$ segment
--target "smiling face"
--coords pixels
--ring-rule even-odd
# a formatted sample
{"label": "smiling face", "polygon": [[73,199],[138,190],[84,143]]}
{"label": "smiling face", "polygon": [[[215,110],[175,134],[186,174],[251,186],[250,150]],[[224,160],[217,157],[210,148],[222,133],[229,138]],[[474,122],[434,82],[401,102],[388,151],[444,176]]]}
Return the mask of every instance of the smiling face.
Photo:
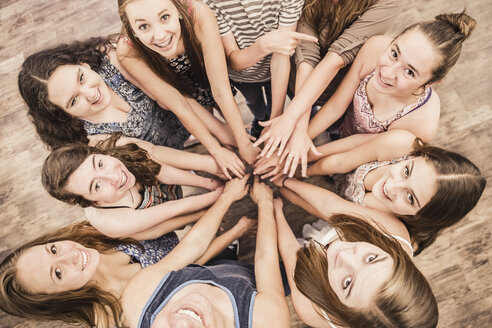
{"label": "smiling face", "polygon": [[432,77],[432,70],[438,64],[438,59],[431,43],[421,31],[414,29],[406,32],[393,41],[388,48],[380,57],[377,63],[373,81],[375,89],[380,93],[393,94],[399,97],[405,97],[422,92],[421,87],[427,83]]}
{"label": "smiling face", "polygon": [[134,186],[136,181],[134,176],[119,159],[108,155],[96,154],[90,154],[84,161],[71,175],[66,186],[66,190],[71,193],[82,196],[88,200],[97,202],[101,206],[114,203],[120,200],[128,194],[130,189]]}
{"label": "smiling face", "polygon": [[348,242],[336,240],[331,243],[327,249],[328,273],[328,277],[331,287],[342,303],[346,306],[356,308],[367,308],[370,304],[383,285],[391,276],[394,262],[390,255],[378,247],[369,243],[363,242]]}
{"label": "smiling face", "polygon": [[372,188],[372,195],[380,202],[382,210],[403,215],[414,215],[424,206],[428,203],[435,194],[437,189],[437,179],[438,175],[434,166],[421,157],[415,157],[398,163],[385,166],[386,170],[380,179],[376,182]]}
{"label": "smiling face", "polygon": [[58,67],[53,73],[47,81],[48,97],[49,101],[56,105],[72,116],[90,120],[106,109],[111,104],[111,95],[109,89],[98,73],[92,70],[89,65],[85,64],[79,65],[63,65]]}
{"label": "smiling face", "polygon": [[[231,326],[233,323],[232,305],[227,295],[217,287],[209,285],[197,284],[193,284],[186,287],[180,292],[173,296],[156,317],[157,326],[162,327],[178,327],[201,328],[210,327],[223,328]],[[225,298],[226,304],[222,303]]]}
{"label": "smiling face", "polygon": [[181,36],[181,29],[178,10],[170,0],[135,0],[126,5],[125,12],[132,29],[137,38],[141,41],[143,45],[164,57],[170,59],[174,58],[182,52],[184,48]]}
{"label": "smiling face", "polygon": [[18,278],[23,285],[30,291],[36,293],[45,293],[50,294],[59,292],[75,290],[84,286],[94,277],[99,261],[99,254],[97,250],[85,247],[73,241],[66,240],[57,242],[35,246],[26,250],[18,259],[16,267]]}

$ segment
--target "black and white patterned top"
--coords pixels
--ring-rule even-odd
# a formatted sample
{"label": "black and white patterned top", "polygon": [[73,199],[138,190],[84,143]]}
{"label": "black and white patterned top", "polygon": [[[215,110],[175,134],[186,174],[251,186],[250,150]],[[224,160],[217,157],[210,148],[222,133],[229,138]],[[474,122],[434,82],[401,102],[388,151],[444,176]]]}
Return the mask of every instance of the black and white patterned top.
{"label": "black and white patterned top", "polygon": [[203,88],[201,84],[198,81],[195,75],[191,69],[191,62],[186,53],[183,54],[174,59],[170,60],[169,63],[170,66],[176,73],[179,76],[183,83],[191,89],[193,98],[205,108],[218,108],[218,107],[213,97],[212,92],[210,88]]}
{"label": "black and white patterned top", "polygon": [[114,92],[125,100],[131,107],[124,122],[96,123],[84,121],[84,127],[88,135],[110,134],[114,132],[122,132],[124,136],[133,137],[150,142],[156,145],[168,146],[173,148],[182,149],[184,141],[191,135],[171,111],[160,108],[157,103],[145,94],[134,85],[123,77],[116,67],[111,64],[108,58],[104,58],[102,66],[98,73],[104,81]]}

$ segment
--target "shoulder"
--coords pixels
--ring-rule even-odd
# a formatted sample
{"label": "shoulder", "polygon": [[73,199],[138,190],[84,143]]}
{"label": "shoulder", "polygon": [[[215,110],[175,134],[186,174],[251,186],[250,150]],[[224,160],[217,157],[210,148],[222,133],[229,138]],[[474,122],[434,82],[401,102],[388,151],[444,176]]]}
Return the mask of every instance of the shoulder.
{"label": "shoulder", "polygon": [[361,48],[359,52],[359,54],[367,55],[376,54],[381,54],[388,46],[391,42],[392,38],[389,37],[384,35],[374,35],[367,40]]}
{"label": "shoulder", "polygon": [[[275,320],[275,327],[290,327],[290,312],[286,301],[284,297],[269,295],[261,295],[260,293],[256,296],[253,311],[253,327],[271,327],[273,322],[271,321]],[[275,313],[275,319],[272,318],[272,313]]]}
{"label": "shoulder", "polygon": [[362,78],[373,70],[375,66],[380,55],[384,52],[391,42],[392,38],[382,35],[377,35],[369,38],[364,44],[359,51],[354,61],[353,66],[358,67],[360,72],[360,77]]}
{"label": "shoulder", "polygon": [[214,12],[205,4],[199,1],[193,1],[193,12],[196,26],[200,26],[207,23],[211,21],[215,21],[216,20]]}
{"label": "shoulder", "polygon": [[116,57],[119,62],[122,62],[125,58],[132,57],[137,57],[137,54],[131,42],[128,38],[127,36],[122,35],[119,39],[116,46]]}
{"label": "shoulder", "polygon": [[133,277],[125,288],[122,294],[121,302],[123,310],[125,323],[129,326],[136,327],[137,325],[145,305],[165,275],[157,272],[156,270],[148,270],[152,267],[144,268]]}

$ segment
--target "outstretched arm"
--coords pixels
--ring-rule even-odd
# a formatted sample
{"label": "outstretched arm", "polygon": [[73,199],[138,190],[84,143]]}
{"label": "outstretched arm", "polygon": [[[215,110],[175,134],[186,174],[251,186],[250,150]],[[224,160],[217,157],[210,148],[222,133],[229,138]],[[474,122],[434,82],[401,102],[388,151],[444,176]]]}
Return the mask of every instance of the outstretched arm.
{"label": "outstretched arm", "polygon": [[206,251],[195,263],[198,264],[203,265],[212,259],[228,246],[235,240],[239,238],[245,234],[249,230],[256,225],[256,221],[243,216],[233,227],[221,235],[215,238],[210,244]]}
{"label": "outstretched arm", "polygon": [[256,243],[255,262],[255,271],[256,285],[258,292],[255,303],[255,323],[261,325],[262,322],[271,324],[271,313],[275,313],[276,320],[275,327],[289,327],[290,323],[289,310],[285,298],[281,275],[279,265],[279,261],[277,245],[277,235],[275,219],[273,209],[273,194],[271,189],[263,183],[259,182],[259,178],[256,175],[254,185],[251,192],[251,199],[258,204],[258,231]]}
{"label": "outstretched arm", "polygon": [[363,164],[375,161],[384,161],[399,158],[410,153],[412,151],[415,138],[413,134],[405,130],[393,130],[377,134],[359,134],[328,143],[317,148],[325,155],[309,167],[307,171],[309,176],[318,175],[325,175],[339,173],[348,173]]}
{"label": "outstretched arm", "polygon": [[219,106],[234,135],[241,157],[250,164],[254,163],[258,150],[254,148],[247,133],[246,132],[239,108],[232,94],[228,76],[225,56],[223,51],[217,51],[217,49],[222,49],[222,45],[215,16],[211,10],[206,5],[196,1],[194,7],[196,20],[195,27],[195,31],[200,42],[203,54],[205,67],[214,98]]}
{"label": "outstretched arm", "polygon": [[332,215],[339,213],[345,213],[354,215],[367,222],[373,225],[378,229],[384,228],[386,233],[394,234],[408,238],[408,232],[402,222],[393,215],[388,213],[383,212],[354,203],[344,199],[332,192],[326,189],[304,182],[288,178],[284,182],[284,186],[294,192],[304,201],[311,206],[305,209],[309,211],[311,207],[322,215],[321,218],[329,222]]}
{"label": "outstretched arm", "polygon": [[175,230],[181,228],[186,225],[197,221],[205,212],[205,210],[201,210],[193,213],[181,216],[175,217],[160,223],[149,229],[136,234],[124,237],[129,237],[138,240],[149,240],[157,238],[165,234]]}
{"label": "outstretched arm", "polygon": [[288,223],[287,222],[282,209],[282,202],[280,199],[276,199],[274,203],[276,224],[277,224],[278,246],[281,257],[285,266],[287,276],[290,289],[291,289],[291,297],[294,309],[302,321],[312,327],[330,327],[326,320],[320,316],[314,307],[311,301],[298,290],[294,280],[294,272],[297,258],[296,254],[300,246]]}
{"label": "outstretched arm", "polygon": [[231,177],[228,170],[238,177],[244,175],[244,165],[234,153],[227,149],[221,146],[219,142],[215,139],[205,125],[197,115],[188,101],[179,91],[159,78],[142,59],[138,58],[131,46],[126,43],[123,38],[119,40],[117,49],[121,65],[125,67],[126,71],[135,79],[139,81],[139,83],[144,89],[146,93],[158,102],[161,107],[168,108],[174,113],[190,133],[192,133],[204,146],[215,159],[227,178]]}
{"label": "outstretched arm", "polygon": [[196,261],[205,253],[216,233],[225,214],[232,203],[244,197],[247,193],[248,188],[246,184],[249,174],[241,179],[233,179],[226,184],[224,191],[217,200],[203,216],[193,227],[173,250],[168,255],[155,265],[154,270],[167,272],[171,270],[177,270],[182,268],[187,265]]}
{"label": "outstretched arm", "polygon": [[85,213],[87,218],[96,229],[107,236],[115,238],[133,235],[143,232],[165,221],[177,216],[197,211],[209,206],[214,203],[222,192],[222,186],[213,191],[195,196],[186,197],[178,200],[173,200],[144,209],[140,210],[136,210],[131,208],[96,208],[90,207],[85,209]]}

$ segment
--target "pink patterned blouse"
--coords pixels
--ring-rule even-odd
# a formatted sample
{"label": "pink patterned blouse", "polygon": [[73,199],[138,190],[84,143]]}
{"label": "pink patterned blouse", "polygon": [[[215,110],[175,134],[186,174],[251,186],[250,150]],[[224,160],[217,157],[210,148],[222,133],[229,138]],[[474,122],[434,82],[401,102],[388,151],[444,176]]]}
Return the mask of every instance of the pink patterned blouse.
{"label": "pink patterned blouse", "polygon": [[430,99],[432,92],[432,87],[427,87],[422,95],[414,102],[402,108],[394,117],[382,122],[375,118],[374,113],[367,96],[367,84],[370,78],[374,75],[374,71],[373,71],[361,80],[360,84],[354,95],[353,102],[346,111],[345,118],[339,129],[340,135],[343,138],[355,134],[360,134],[369,133],[374,134],[386,131],[391,124],[395,121],[417,109],[426,103]]}

